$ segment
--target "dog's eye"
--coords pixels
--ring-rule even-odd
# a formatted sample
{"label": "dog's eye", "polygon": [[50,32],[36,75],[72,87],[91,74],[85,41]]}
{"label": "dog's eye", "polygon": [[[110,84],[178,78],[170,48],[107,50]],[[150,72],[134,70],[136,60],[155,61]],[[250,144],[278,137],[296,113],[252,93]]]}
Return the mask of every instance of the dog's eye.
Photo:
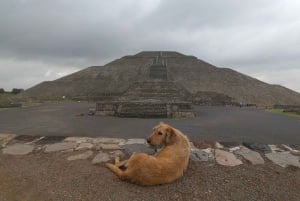
{"label": "dog's eye", "polygon": [[162,132],[158,132],[158,135],[163,135],[163,133]]}

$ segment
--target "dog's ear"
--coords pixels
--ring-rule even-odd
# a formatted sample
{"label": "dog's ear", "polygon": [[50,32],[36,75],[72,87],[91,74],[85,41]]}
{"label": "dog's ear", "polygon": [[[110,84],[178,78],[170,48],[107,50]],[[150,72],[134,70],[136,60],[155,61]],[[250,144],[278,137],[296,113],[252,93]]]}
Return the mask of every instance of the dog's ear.
{"label": "dog's ear", "polygon": [[175,142],[176,134],[173,128],[172,127],[168,127],[166,130],[166,144],[170,144],[174,142]]}

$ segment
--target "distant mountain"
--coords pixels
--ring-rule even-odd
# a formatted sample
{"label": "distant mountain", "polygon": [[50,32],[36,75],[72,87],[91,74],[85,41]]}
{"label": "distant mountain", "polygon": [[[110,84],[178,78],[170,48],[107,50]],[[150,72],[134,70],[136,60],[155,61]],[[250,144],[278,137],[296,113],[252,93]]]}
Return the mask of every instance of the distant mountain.
{"label": "distant mountain", "polygon": [[119,59],[113,61],[103,66],[93,66],[53,81],[43,82],[27,90],[22,95],[39,99],[59,99],[64,96],[68,98],[89,98],[118,97],[127,91],[134,83],[146,81],[149,79],[149,68],[156,62],[160,62],[167,67],[167,79],[179,85],[187,90],[192,96],[201,102],[202,97],[205,102],[211,100],[206,96],[216,96],[229,98],[232,102],[265,105],[272,105],[276,104],[289,105],[300,105],[300,94],[284,87],[277,85],[271,85],[228,68],[219,68],[212,65],[193,56],[187,56],[178,52],[164,51],[145,51],[132,56],[125,56]]}

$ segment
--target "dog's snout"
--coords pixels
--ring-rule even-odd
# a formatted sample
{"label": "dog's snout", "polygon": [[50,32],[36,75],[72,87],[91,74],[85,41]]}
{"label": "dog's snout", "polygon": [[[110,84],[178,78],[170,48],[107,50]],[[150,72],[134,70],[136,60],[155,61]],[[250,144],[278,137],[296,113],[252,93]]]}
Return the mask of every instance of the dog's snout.
{"label": "dog's snout", "polygon": [[147,143],[151,144],[149,143],[151,142],[149,138],[146,139]]}

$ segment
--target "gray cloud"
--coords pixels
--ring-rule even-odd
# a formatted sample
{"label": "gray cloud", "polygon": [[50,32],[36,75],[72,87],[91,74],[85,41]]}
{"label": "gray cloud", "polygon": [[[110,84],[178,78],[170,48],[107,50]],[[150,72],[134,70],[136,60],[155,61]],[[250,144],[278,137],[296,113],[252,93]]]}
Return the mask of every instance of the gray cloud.
{"label": "gray cloud", "polygon": [[[173,0],[117,0],[105,1],[91,0],[87,1],[73,0],[11,0],[0,2],[0,89],[3,85],[7,88],[23,86],[27,88],[43,80],[50,80],[55,79],[66,72],[71,72],[92,65],[100,65],[127,54],[133,54],[145,50],[173,50],[196,56],[218,66],[230,67],[266,81],[291,87],[295,90],[300,91],[300,82],[290,79],[300,67],[299,57],[300,53],[300,2],[289,0],[285,1],[277,0],[259,0],[251,1],[229,0],[224,1],[216,0],[199,1],[189,0],[185,1]],[[27,68],[26,78],[15,72],[23,68],[24,63],[30,63],[32,68]],[[285,78],[279,78],[270,72],[281,70]],[[46,72],[52,72],[45,77]],[[10,80],[6,80],[9,73]]]}

